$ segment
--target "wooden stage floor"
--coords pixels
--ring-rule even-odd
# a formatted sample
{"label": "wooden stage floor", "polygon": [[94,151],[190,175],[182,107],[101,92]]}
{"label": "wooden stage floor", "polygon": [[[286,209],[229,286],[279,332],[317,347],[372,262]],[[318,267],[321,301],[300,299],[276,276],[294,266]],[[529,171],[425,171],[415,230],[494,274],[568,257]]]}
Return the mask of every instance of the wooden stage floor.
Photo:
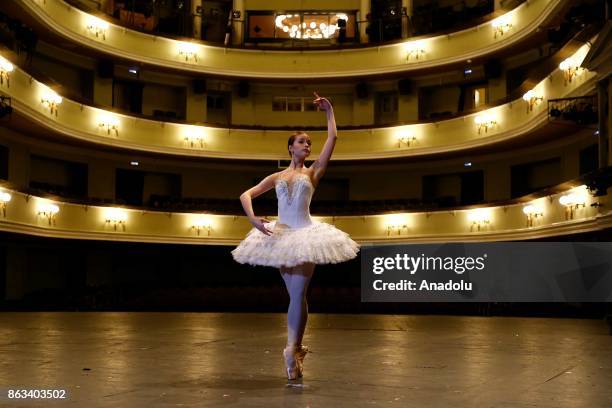
{"label": "wooden stage floor", "polygon": [[[522,407],[554,408],[561,407],[612,407],[612,339],[603,320],[544,318],[310,314],[304,343],[312,349],[305,359],[305,375],[302,381],[287,382],[281,352],[286,340],[285,314],[81,312],[0,312],[0,407],[169,407]],[[61,400],[8,400],[7,391],[18,389],[66,389],[66,398]]]}

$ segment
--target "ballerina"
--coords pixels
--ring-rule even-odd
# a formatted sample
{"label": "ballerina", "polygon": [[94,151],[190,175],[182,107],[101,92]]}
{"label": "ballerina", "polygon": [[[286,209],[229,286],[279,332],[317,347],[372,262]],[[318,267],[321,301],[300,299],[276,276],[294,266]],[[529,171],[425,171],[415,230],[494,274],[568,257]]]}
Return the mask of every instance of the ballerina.
{"label": "ballerina", "polygon": [[[343,262],[356,257],[360,246],[344,232],[329,224],[311,219],[309,206],[315,189],[325,172],[336,143],[337,132],[333,108],[328,99],[321,97],[315,92],[315,99],[313,103],[326,113],[327,119],[328,137],[318,158],[308,168],[303,164],[311,152],[311,139],[305,132],[297,132],[289,137],[288,146],[291,163],[287,169],[267,176],[260,183],[244,192],[240,197],[243,208],[253,227],[242,242],[232,251],[233,258],[238,262],[279,268],[290,298],[287,316],[287,345],[283,351],[287,378],[293,380],[303,376],[303,367],[304,359],[309,350],[302,342],[308,317],[307,290],[316,264],[326,264]],[[272,189],[274,187],[278,201],[278,221],[272,221],[255,216],[252,206],[252,199]]]}

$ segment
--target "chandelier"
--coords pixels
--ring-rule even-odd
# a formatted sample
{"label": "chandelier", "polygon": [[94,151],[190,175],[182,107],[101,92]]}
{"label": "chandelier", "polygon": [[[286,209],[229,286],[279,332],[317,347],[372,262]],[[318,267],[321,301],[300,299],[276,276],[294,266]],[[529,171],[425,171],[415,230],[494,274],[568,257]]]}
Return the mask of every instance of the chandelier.
{"label": "chandelier", "polygon": [[348,16],[344,13],[338,13],[334,15],[312,15],[308,16],[309,22],[302,21],[300,14],[287,14],[277,15],[275,19],[275,26],[288,34],[290,38],[305,39],[325,39],[333,37],[336,32],[340,27],[338,20],[348,21]]}

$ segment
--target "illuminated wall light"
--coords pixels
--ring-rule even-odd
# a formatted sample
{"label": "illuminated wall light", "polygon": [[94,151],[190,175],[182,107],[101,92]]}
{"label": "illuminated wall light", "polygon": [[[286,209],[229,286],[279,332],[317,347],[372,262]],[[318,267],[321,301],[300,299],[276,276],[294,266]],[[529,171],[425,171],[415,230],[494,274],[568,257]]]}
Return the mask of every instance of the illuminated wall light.
{"label": "illuminated wall light", "polygon": [[115,133],[118,137],[119,127],[120,123],[119,118],[111,114],[106,113],[101,115],[98,120],[98,127],[106,130],[109,135],[113,130]]}
{"label": "illuminated wall light", "polygon": [[387,236],[390,236],[392,232],[398,234],[396,235],[401,235],[404,230],[408,233],[408,229],[407,214],[390,214],[385,216],[385,224],[387,232]]}
{"label": "illuminated wall light", "polygon": [[542,102],[544,98],[540,95],[536,94],[537,93],[533,90],[529,90],[523,95],[522,99],[528,103],[527,112],[529,112],[533,110],[534,106]]}
{"label": "illuminated wall light", "polygon": [[468,213],[468,219],[471,224],[470,227],[471,232],[476,225],[479,232],[483,226],[490,223],[490,210],[485,208],[479,208],[474,210],[473,210]]}
{"label": "illuminated wall light", "polygon": [[10,73],[13,72],[14,68],[13,64],[4,58],[0,56],[0,84],[4,84],[5,80],[8,88],[9,86],[10,88]]}
{"label": "illuminated wall light", "polygon": [[564,195],[559,198],[559,203],[565,207],[565,218],[566,220],[574,218],[575,212],[577,209],[585,207],[586,199],[585,195],[577,192],[571,192]]}
{"label": "illuminated wall light", "polygon": [[200,216],[195,218],[191,227],[191,229],[196,231],[196,232],[199,237],[202,230],[208,231],[206,232],[209,237],[212,230],[212,222],[209,217],[205,216]]}
{"label": "illuminated wall light", "polygon": [[523,212],[527,217],[527,227],[531,227],[535,225],[534,224],[535,220],[539,217],[543,217],[543,212],[542,208],[533,204],[530,204],[523,207]]}
{"label": "illuminated wall light", "polygon": [[186,62],[192,58],[194,62],[198,62],[198,48],[197,44],[188,42],[181,42],[178,47],[178,51],[180,56],[184,57]]}
{"label": "illuminated wall light", "polygon": [[417,41],[413,41],[405,44],[406,60],[408,61],[412,58],[417,60],[425,55],[425,48],[422,42]]}
{"label": "illuminated wall light", "polygon": [[55,224],[55,215],[59,212],[59,208],[57,205],[50,203],[42,203],[38,205],[37,212],[38,215],[47,218],[49,225]]}
{"label": "illuminated wall light", "polygon": [[398,145],[398,148],[401,148],[402,144],[404,144],[409,147],[412,143],[416,142],[417,138],[416,137],[411,131],[406,130],[404,131],[399,131],[396,137]]}
{"label": "illuminated wall light", "polygon": [[106,34],[109,27],[109,24],[105,21],[101,19],[94,16],[89,16],[86,25],[86,30],[97,38],[102,38],[100,39],[106,40]]}
{"label": "illuminated wall light", "polygon": [[564,84],[571,83],[572,79],[581,74],[586,70],[579,67],[579,64],[571,57],[562,61],[559,65],[559,69],[563,72],[564,78]]}
{"label": "illuminated wall light", "polygon": [[506,14],[492,21],[492,25],[494,32],[494,38],[497,38],[498,35],[503,36],[507,32],[513,27],[510,16]]}
{"label": "illuminated wall light", "polygon": [[485,134],[491,128],[495,126],[498,123],[492,115],[483,114],[485,115],[479,115],[475,117],[475,122],[478,126],[478,134],[482,134],[481,133],[484,128]]}
{"label": "illuminated wall light", "polygon": [[2,209],[3,217],[6,217],[6,210],[8,202],[10,202],[12,198],[12,194],[2,191],[0,191],[0,208]]}
{"label": "illuminated wall light", "polygon": [[117,208],[107,208],[105,215],[105,220],[106,224],[112,224],[116,232],[118,225],[122,226],[124,232],[125,228],[128,216],[127,217],[127,212],[121,209]]}
{"label": "illuminated wall light", "polygon": [[198,146],[204,148],[206,144],[205,141],[205,129],[200,126],[187,126],[184,131],[184,135],[183,139],[192,147]]}
{"label": "illuminated wall light", "polygon": [[51,114],[55,114],[57,116],[58,112],[58,108],[62,101],[62,97],[57,94],[57,93],[50,89],[45,89],[41,98],[41,104],[45,105],[49,109]]}

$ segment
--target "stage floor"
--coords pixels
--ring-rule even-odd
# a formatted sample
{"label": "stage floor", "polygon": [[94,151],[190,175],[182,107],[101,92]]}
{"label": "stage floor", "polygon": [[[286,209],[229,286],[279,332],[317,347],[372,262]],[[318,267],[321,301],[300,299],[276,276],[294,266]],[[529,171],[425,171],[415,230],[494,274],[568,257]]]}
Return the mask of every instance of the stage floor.
{"label": "stage floor", "polygon": [[[304,380],[287,385],[281,352],[286,340],[286,316],[281,314],[75,312],[5,313],[0,314],[0,406],[156,407],[408,407],[608,407],[612,406],[612,338],[604,321],[542,318],[310,314],[304,343],[314,351],[306,356]],[[66,390],[65,400],[7,400],[8,388]]]}

